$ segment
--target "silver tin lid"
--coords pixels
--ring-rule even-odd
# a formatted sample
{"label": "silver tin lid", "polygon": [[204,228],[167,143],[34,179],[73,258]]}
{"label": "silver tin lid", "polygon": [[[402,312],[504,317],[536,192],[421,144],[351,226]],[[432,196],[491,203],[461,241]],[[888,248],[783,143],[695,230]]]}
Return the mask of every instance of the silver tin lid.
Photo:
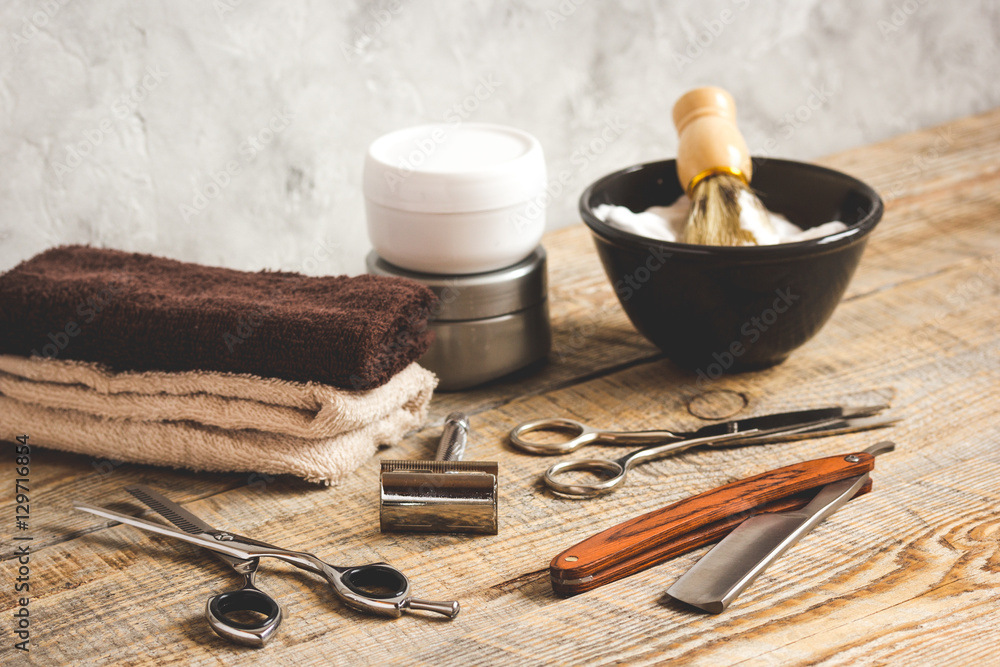
{"label": "silver tin lid", "polygon": [[517,312],[536,305],[545,299],[547,290],[546,263],[546,252],[540,244],[528,257],[516,264],[500,270],[474,274],[452,275],[422,273],[406,270],[386,262],[373,250],[366,258],[367,269],[369,274],[409,278],[419,282],[432,290],[439,299],[439,304],[430,318],[435,321],[457,321],[485,319]]}

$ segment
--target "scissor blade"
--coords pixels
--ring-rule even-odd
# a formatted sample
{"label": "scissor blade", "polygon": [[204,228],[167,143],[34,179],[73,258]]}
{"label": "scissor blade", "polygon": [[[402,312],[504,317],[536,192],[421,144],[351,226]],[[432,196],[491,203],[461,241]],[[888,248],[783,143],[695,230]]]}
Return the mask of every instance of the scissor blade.
{"label": "scissor blade", "polygon": [[148,487],[139,485],[125,487],[125,490],[152,509],[186,532],[193,534],[199,534],[217,530],[185,509]]}
{"label": "scissor blade", "polygon": [[[195,515],[181,506],[168,499],[156,491],[143,485],[125,486],[126,491],[181,529],[190,534],[197,534],[217,532],[217,530]],[[247,565],[254,561],[236,558],[213,550],[213,554],[228,564],[235,570],[243,572]]]}
{"label": "scissor blade", "polygon": [[181,540],[240,559],[248,560],[256,556],[238,547],[234,541],[218,541],[209,533],[195,535],[173,527],[149,521],[103,508],[80,502],[73,502],[73,508],[87,512],[112,520],[145,530]]}
{"label": "scissor blade", "polygon": [[855,408],[846,408],[839,406],[787,412],[744,419],[734,420],[706,426],[694,432],[691,437],[704,437],[738,433],[755,429],[764,432],[779,432],[786,429],[791,430],[808,425],[833,419],[868,417],[883,411],[888,406],[880,405]]}
{"label": "scissor blade", "polygon": [[900,421],[900,417],[869,417],[863,418],[833,419],[780,432],[772,435],[750,436],[736,441],[732,444],[741,446],[757,444],[785,442],[806,439],[816,437],[824,437],[889,427]]}

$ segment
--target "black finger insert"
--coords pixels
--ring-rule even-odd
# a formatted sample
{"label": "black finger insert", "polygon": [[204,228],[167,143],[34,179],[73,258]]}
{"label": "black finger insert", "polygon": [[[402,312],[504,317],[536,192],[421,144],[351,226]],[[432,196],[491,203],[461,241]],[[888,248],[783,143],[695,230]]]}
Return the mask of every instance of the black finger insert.
{"label": "black finger insert", "polygon": [[408,581],[402,573],[388,565],[378,564],[372,564],[349,569],[342,576],[342,581],[346,587],[358,594],[374,599],[389,599],[399,597],[405,594],[408,589]]}
{"label": "black finger insert", "polygon": [[[230,626],[238,629],[249,630],[257,630],[265,627],[276,619],[280,613],[280,608],[275,601],[260,591],[248,589],[242,589],[236,591],[226,592],[215,596],[210,603],[210,609],[214,616]],[[240,612],[254,612],[266,616],[263,620],[255,622],[248,622],[238,621],[227,615]]]}

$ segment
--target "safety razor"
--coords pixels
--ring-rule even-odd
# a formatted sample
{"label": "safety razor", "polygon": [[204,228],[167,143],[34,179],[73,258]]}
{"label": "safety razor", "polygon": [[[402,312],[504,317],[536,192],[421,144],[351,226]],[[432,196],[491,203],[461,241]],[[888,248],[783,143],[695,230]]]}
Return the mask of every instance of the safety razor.
{"label": "safety razor", "polygon": [[421,532],[498,534],[498,463],[462,461],[468,440],[469,418],[463,413],[452,413],[446,419],[436,458],[432,461],[413,461],[391,460],[381,462],[380,487],[380,523],[382,532]]}

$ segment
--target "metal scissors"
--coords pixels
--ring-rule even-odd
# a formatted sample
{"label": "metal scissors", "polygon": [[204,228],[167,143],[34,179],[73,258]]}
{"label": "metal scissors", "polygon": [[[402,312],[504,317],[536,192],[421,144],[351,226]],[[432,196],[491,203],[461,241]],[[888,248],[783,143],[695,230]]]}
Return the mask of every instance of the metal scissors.
{"label": "metal scissors", "polygon": [[[409,580],[402,572],[384,562],[351,567],[332,566],[310,553],[288,550],[246,537],[213,528],[191,513],[149,488],[138,486],[127,488],[131,493],[177,526],[172,527],[76,501],[73,507],[102,517],[201,546],[213,552],[244,576],[244,586],[240,589],[212,596],[206,606],[206,615],[211,626],[219,635],[233,642],[261,648],[275,633],[282,619],[281,607],[270,596],[255,587],[254,578],[260,558],[275,558],[324,577],[339,598],[349,606],[362,611],[399,618],[403,610],[431,611],[453,618],[461,611],[458,601],[434,602],[411,597]],[[264,617],[258,621],[240,621],[229,616],[241,613]]]}
{"label": "metal scissors", "polygon": [[[206,605],[206,616],[210,625],[217,634],[233,642],[258,647],[264,646],[276,632],[281,622],[283,613],[281,607],[272,597],[256,588],[254,580],[260,558],[240,559],[217,551],[212,553],[245,578],[242,588],[210,597]],[[175,525],[188,533],[197,534],[216,530],[200,518],[148,487],[140,485],[124,487],[132,495]],[[252,615],[251,613],[263,616],[258,622],[242,621],[226,616],[232,614]]]}
{"label": "metal scissors", "polygon": [[[544,483],[557,494],[577,498],[590,498],[613,491],[624,483],[630,469],[641,463],[662,458],[701,445],[717,446],[728,445],[740,446],[831,435],[884,427],[895,423],[898,419],[874,417],[889,406],[876,405],[854,408],[838,406],[782,413],[712,424],[692,432],[677,432],[666,430],[634,431],[612,431],[597,429],[571,419],[559,418],[537,419],[520,424],[510,432],[510,441],[515,447],[530,454],[555,455],[572,452],[588,444],[604,444],[613,446],[658,443],[629,453],[618,459],[593,458],[566,461],[554,464],[543,475]],[[553,443],[534,442],[524,438],[526,434],[539,430],[568,431],[574,435],[569,440]],[[589,472],[606,478],[591,484],[572,484],[561,482],[556,477],[569,472]]]}

